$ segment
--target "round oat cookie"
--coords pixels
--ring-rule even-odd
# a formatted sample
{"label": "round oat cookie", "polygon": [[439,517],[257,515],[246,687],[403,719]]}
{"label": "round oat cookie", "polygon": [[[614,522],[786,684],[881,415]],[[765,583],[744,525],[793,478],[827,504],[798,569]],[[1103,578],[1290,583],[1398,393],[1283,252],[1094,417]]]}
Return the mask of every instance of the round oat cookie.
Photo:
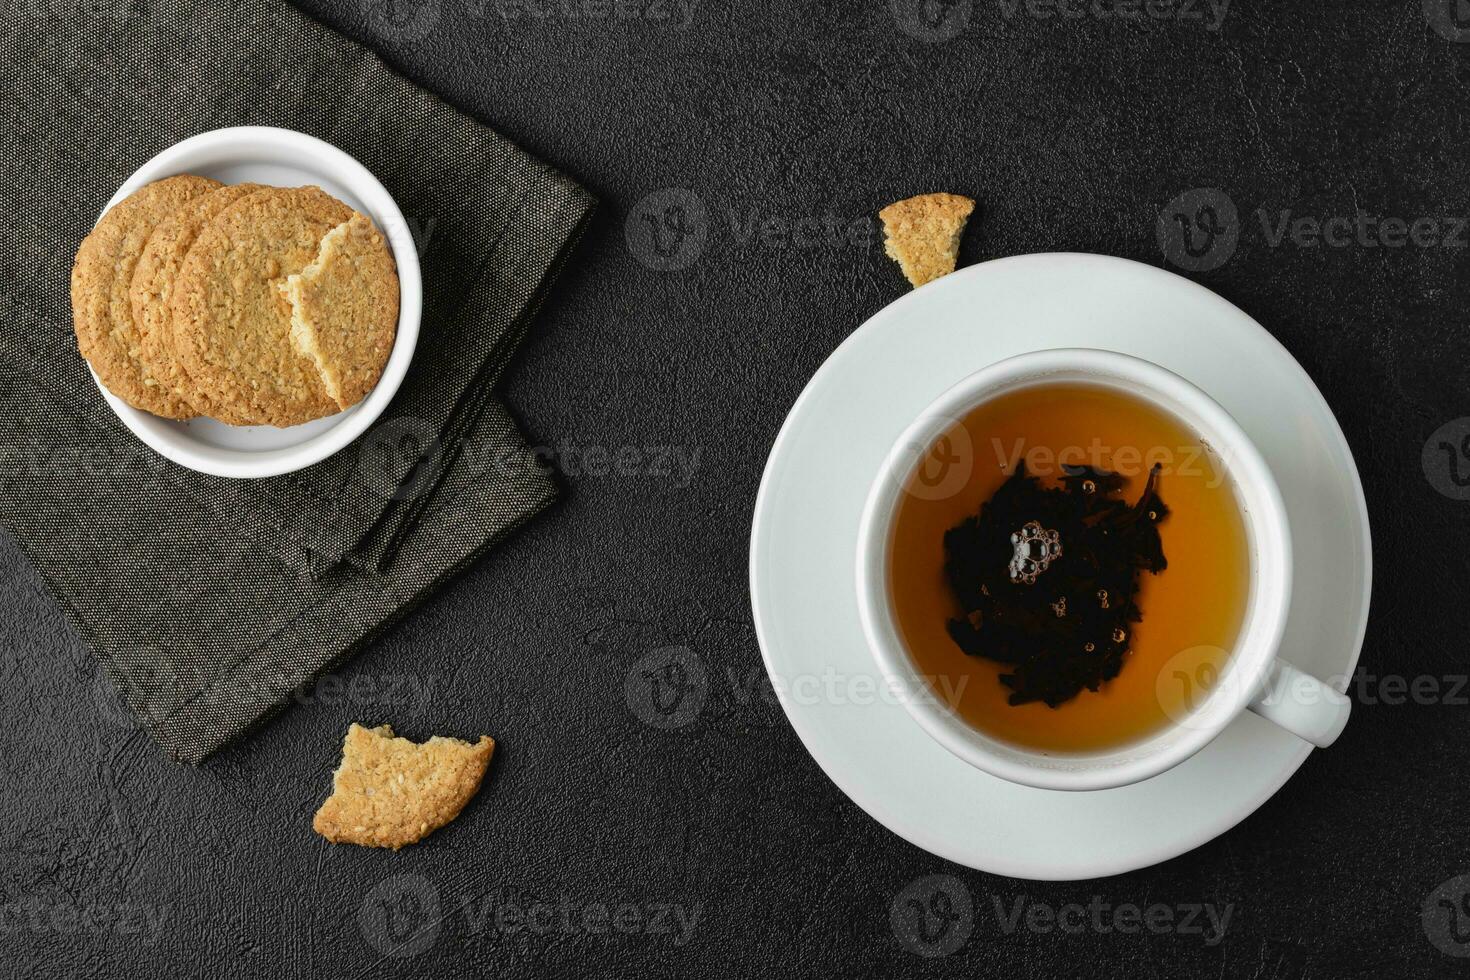
{"label": "round oat cookie", "polygon": [[170,299],[173,352],[195,390],[230,416],[283,428],[339,412],[311,358],[297,351],[291,340],[291,307],[279,287],[313,261],[325,235],[355,212],[317,187],[271,188],[244,197],[220,213],[199,235],[174,280]]}
{"label": "round oat cookie", "polygon": [[169,387],[176,396],[193,407],[196,413],[234,424],[243,424],[249,420],[234,417],[196,390],[179,365],[173,351],[169,300],[173,282],[188,252],[202,230],[227,208],[244,196],[266,189],[263,185],[244,183],[218,188],[195,199],[155,227],[136,265],[129,290],[133,319],[140,337],[139,359],[152,376]]}
{"label": "round oat cookie", "polygon": [[191,175],[180,175],[147,184],[108,210],[78,248],[72,272],[71,289],[74,328],[80,352],[107,389],[133,407],[167,418],[186,418],[195,415],[191,407],[151,373],[140,359],[140,342],[128,293],[134,268],[155,226],[195,199],[221,186],[217,181]]}

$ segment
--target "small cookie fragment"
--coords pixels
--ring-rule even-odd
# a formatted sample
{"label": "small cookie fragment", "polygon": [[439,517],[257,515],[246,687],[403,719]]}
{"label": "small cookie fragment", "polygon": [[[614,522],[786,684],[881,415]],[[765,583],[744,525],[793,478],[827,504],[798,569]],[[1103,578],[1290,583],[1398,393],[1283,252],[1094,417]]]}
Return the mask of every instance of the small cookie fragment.
{"label": "small cookie fragment", "polygon": [[396,737],[388,724],[370,729],[353,722],[344,740],[342,761],[333,778],[333,793],[314,815],[313,830],[332,842],[398,849],[418,841],[453,820],[478,791],[489,764],[496,743],[482,734],[476,744],[436,735],[422,744]]}
{"label": "small cookie fragment", "polygon": [[355,212],[350,220],[334,228],[322,241],[316,259],[299,273],[288,276],[280,289],[291,306],[291,342],[297,351],[316,365],[329,396],[344,410],[359,402],[376,386],[392,349],[399,312],[399,285],[394,260],[383,237],[368,217]]}
{"label": "small cookie fragment", "polygon": [[79,246],[70,278],[74,328],[80,352],[105,387],[131,406],[167,418],[188,418],[195,414],[193,407],[178,396],[169,381],[155,376],[141,357],[141,340],[129,294],[134,270],[155,228],[196,199],[221,187],[219,181],[187,174],[166,178],[143,186],[108,210]]}
{"label": "small cookie fragment", "polygon": [[884,225],[886,253],[900,264],[903,274],[915,288],[954,271],[962,232],[976,204],[971,198],[947,193],[933,193],[913,197],[890,204],[878,213]]}

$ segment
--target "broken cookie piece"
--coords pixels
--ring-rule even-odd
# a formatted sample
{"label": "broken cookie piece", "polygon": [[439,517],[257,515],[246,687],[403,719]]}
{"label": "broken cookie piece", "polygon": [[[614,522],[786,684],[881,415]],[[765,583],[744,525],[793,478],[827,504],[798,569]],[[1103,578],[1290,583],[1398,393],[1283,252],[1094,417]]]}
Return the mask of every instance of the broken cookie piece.
{"label": "broken cookie piece", "polygon": [[333,793],[314,815],[313,830],[333,842],[396,849],[417,842],[454,819],[478,791],[494,751],[494,740],[483,734],[475,745],[458,739],[435,736],[421,744],[394,736],[390,725],[370,729],[353,722],[344,740],[342,761],[333,778]]}
{"label": "broken cookie piece", "polygon": [[972,199],[949,193],[933,193],[913,197],[890,204],[879,212],[885,230],[885,249],[888,255],[899,263],[903,273],[913,286],[918,287],[954,271],[961,236],[967,220],[976,205]]}
{"label": "broken cookie piece", "polygon": [[327,393],[342,410],[361,401],[379,381],[394,343],[399,312],[399,286],[395,262],[382,236],[367,216],[357,213],[334,228],[322,239],[316,259],[278,285],[290,308],[290,342],[297,353],[315,365]]}

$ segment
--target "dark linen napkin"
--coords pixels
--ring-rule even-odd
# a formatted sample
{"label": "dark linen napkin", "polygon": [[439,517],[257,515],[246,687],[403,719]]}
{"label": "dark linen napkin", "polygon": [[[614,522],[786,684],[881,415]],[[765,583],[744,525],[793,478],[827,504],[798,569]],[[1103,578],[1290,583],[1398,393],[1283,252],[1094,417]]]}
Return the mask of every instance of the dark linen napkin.
{"label": "dark linen napkin", "polygon": [[[595,205],[583,188],[394,74],[376,56],[275,0],[190,4],[173,0],[86,0],[80,3],[35,4],[0,25],[0,70],[9,96],[0,112],[0,205],[4,211],[0,295],[0,451],[6,453],[0,519],[16,536],[144,726],[178,759],[195,763],[263,719],[554,498],[555,485],[492,391]],[[424,275],[424,315],[414,363],[399,393],[372,430],[333,458],[294,474],[252,482],[208,477],[165,462],[124,429],[101,399],[70,334],[69,271],[75,249],[116,187],[149,156],[187,136],[224,125],[279,125],[322,137],[361,160],[392,192],[417,238]]]}

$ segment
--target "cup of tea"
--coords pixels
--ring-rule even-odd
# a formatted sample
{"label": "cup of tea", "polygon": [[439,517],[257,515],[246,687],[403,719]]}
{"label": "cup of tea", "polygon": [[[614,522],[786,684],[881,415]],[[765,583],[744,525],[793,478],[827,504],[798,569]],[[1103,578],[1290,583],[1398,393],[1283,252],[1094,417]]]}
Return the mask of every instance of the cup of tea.
{"label": "cup of tea", "polygon": [[1279,488],[1259,450],[1224,408],[1186,379],[1144,359],[1097,349],[1056,349],[1016,356],[979,370],[948,389],[909,425],[887,455],[868,494],[858,538],[857,601],[868,645],[885,682],[929,735],[976,768],[1017,783],[1056,790],[1100,790],[1148,779],[1192,757],[1247,709],[1320,748],[1332,744],[1346,724],[1350,701],[1335,689],[1279,658],[1291,598],[1292,552],[1288,518]]}

